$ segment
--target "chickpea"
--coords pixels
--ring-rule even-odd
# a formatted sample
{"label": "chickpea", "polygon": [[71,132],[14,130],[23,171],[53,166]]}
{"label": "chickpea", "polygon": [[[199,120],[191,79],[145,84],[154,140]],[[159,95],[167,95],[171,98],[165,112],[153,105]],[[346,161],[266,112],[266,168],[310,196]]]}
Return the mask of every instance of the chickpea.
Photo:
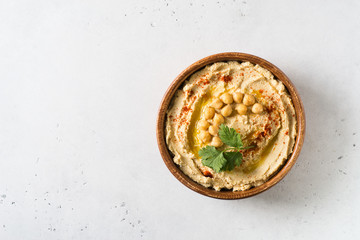
{"label": "chickpea", "polygon": [[224,121],[224,117],[220,114],[215,114],[214,118],[213,119],[213,124],[218,125],[222,124]]}
{"label": "chickpea", "polygon": [[235,92],[233,95],[233,98],[236,103],[241,103],[243,99],[244,94],[243,94],[239,92]]}
{"label": "chickpea", "polygon": [[215,147],[219,147],[223,145],[223,144],[220,138],[218,137],[213,137],[212,142],[211,140],[211,145]]}
{"label": "chickpea", "polygon": [[205,120],[200,120],[198,123],[198,128],[202,130],[207,130],[209,128],[210,124]]}
{"label": "chickpea", "polygon": [[231,94],[227,93],[223,93],[225,94],[221,95],[220,99],[226,104],[231,104],[233,102],[233,98]]}
{"label": "chickpea", "polygon": [[236,108],[235,108],[237,112],[241,115],[245,115],[247,112],[247,106],[246,106],[243,104],[237,104]]}
{"label": "chickpea", "polygon": [[223,105],[223,102],[219,99],[217,99],[210,105],[216,109],[220,109]]}
{"label": "chickpea", "polygon": [[204,115],[206,119],[210,119],[213,118],[213,117],[215,113],[215,109],[211,107],[208,107],[205,111],[205,115]]}
{"label": "chickpea", "polygon": [[211,140],[211,136],[209,132],[205,131],[201,131],[199,135],[200,140],[204,143],[206,143],[210,141]]}
{"label": "chickpea", "polygon": [[261,104],[257,103],[255,103],[252,107],[252,112],[256,114],[259,114],[263,112],[263,106]]}
{"label": "chickpea", "polygon": [[217,125],[213,125],[209,127],[209,133],[214,136],[216,136],[218,133],[219,127]]}
{"label": "chickpea", "polygon": [[224,117],[230,116],[232,112],[232,107],[230,105],[226,105],[226,106],[222,108],[221,113]]}
{"label": "chickpea", "polygon": [[255,102],[255,98],[251,95],[245,94],[244,98],[243,99],[243,104],[245,104],[247,106],[253,105]]}

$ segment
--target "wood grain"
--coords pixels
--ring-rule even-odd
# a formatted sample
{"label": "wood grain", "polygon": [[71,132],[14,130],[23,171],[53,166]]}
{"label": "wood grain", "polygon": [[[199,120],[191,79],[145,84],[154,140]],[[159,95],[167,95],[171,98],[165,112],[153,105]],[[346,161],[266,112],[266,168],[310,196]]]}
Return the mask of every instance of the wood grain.
{"label": "wood grain", "polygon": [[[295,163],[300,153],[303,144],[305,133],[305,114],[302,102],[295,87],[286,75],[281,70],[271,63],[263,59],[253,55],[243,53],[231,52],[226,52],[213,55],[204,58],[192,64],[177,76],[166,92],[161,102],[158,114],[156,131],[158,146],[162,157],[166,165],[170,171],[179,181],[192,190],[209,197],[224,199],[238,199],[253,196],[266,190],[278,183],[289,171]],[[293,152],[285,164],[275,175],[262,185],[243,191],[238,191],[234,192],[230,190],[215,191],[215,189],[207,188],[195,182],[182,172],[176,164],[174,163],[166,144],[165,137],[165,133],[166,113],[172,98],[177,90],[185,80],[186,80],[195,72],[210,64],[222,61],[248,61],[254,64],[257,64],[268,70],[279,80],[285,85],[292,99],[295,108],[297,121],[297,136]]]}

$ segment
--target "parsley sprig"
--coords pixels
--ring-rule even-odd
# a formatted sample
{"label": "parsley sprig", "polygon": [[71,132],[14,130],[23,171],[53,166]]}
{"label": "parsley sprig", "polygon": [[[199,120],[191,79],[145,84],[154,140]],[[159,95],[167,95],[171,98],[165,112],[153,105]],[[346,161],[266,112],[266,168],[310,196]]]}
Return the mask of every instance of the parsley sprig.
{"label": "parsley sprig", "polygon": [[251,148],[255,146],[244,147],[240,134],[235,131],[237,130],[230,128],[223,124],[221,124],[219,128],[219,136],[223,143],[230,146],[221,151],[217,149],[213,146],[209,146],[209,145],[205,147],[200,149],[198,153],[202,160],[202,165],[212,168],[215,172],[230,171],[241,164],[243,159],[242,153],[239,151],[242,150]]}

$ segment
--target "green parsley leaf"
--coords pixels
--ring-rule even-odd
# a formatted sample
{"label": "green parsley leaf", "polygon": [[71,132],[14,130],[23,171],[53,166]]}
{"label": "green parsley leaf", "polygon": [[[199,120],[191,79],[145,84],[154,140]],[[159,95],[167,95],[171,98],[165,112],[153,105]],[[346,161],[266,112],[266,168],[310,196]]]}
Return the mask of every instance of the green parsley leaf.
{"label": "green parsley leaf", "polygon": [[203,165],[211,168],[216,172],[220,172],[221,170],[227,162],[227,159],[225,159],[224,154],[223,152],[218,150],[213,146],[206,146],[206,147],[199,150],[199,155],[201,156]]}
{"label": "green parsley leaf", "polygon": [[243,145],[240,134],[236,132],[236,130],[232,128],[230,128],[223,124],[221,124],[219,130],[219,136],[223,143],[227,144],[229,146],[237,148],[242,148],[243,146]]}
{"label": "green parsley leaf", "polygon": [[211,158],[216,155],[217,155],[222,151],[217,150],[214,146],[209,146],[209,145],[205,147],[200,149],[199,151],[199,155],[203,158],[201,159],[206,159]]}
{"label": "green parsley leaf", "polygon": [[226,158],[227,162],[225,165],[222,169],[222,171],[229,171],[233,170],[235,166],[240,166],[240,165],[242,162],[242,154],[239,152],[224,152],[224,157]]}
{"label": "green parsley leaf", "polygon": [[198,154],[202,159],[202,163],[203,165],[211,168],[217,172],[225,171],[229,171],[233,170],[236,166],[240,166],[242,162],[243,158],[242,154],[239,150],[250,149],[256,146],[250,146],[244,147],[240,134],[236,132],[236,130],[228,127],[222,124],[219,129],[219,136],[223,143],[231,147],[223,149],[222,151],[218,150],[213,146],[207,146],[199,150]]}

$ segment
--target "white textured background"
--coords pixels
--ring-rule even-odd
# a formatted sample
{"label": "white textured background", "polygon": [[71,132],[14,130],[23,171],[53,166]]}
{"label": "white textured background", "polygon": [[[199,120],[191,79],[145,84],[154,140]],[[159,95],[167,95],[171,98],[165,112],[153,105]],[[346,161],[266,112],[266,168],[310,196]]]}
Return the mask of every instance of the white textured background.
{"label": "white textured background", "polygon": [[[360,239],[360,210],[360,105],[360,1],[262,1],[258,0],[222,1],[183,1],[55,0],[17,1],[0,1],[0,240],[25,239],[35,240],[62,239]],[[158,152],[155,135],[156,116],[160,101],[171,81],[186,67],[195,61],[208,55],[226,51],[236,51],[250,53],[265,58],[279,67],[288,75],[298,89],[305,105],[307,124],[307,133],[303,150],[296,165],[283,181],[268,191],[254,197],[242,200],[228,201],[207,198],[189,190],[175,179],[166,168]]]}

